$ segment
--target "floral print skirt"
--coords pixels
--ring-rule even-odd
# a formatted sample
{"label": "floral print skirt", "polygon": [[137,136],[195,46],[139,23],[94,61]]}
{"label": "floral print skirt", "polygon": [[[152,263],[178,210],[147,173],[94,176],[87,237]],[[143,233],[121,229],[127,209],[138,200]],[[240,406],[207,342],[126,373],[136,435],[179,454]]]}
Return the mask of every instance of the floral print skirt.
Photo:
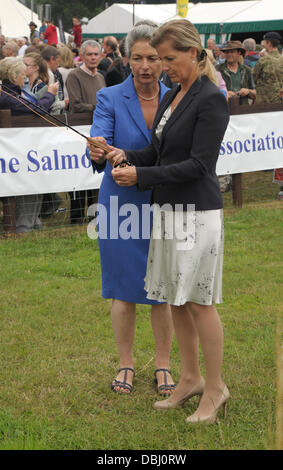
{"label": "floral print skirt", "polygon": [[202,305],[209,305],[222,302],[222,277],[224,242],[224,232],[223,213],[222,209],[202,211],[162,211],[159,206],[155,204],[154,208],[153,227],[150,243],[145,281],[145,287],[148,299],[155,300],[178,306],[190,301]]}

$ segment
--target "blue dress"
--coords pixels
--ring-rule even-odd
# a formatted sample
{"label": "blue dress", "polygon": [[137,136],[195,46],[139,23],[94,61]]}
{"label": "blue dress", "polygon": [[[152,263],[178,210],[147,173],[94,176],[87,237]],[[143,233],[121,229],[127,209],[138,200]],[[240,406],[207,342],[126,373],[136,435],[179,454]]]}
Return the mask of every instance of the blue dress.
{"label": "blue dress", "polygon": [[[114,181],[111,174],[112,166],[107,161],[99,193],[99,202],[105,209],[105,218],[102,226],[102,212],[99,211],[99,224],[98,224],[102,279],[102,297],[116,299],[139,304],[157,304],[159,302],[147,299],[144,285],[150,237],[150,228],[148,222],[148,209],[151,197],[151,191],[138,191],[137,186],[127,187],[120,187]],[[93,122],[90,133],[91,137],[102,136],[106,139],[108,144],[124,149],[143,149],[151,143],[151,130],[147,129],[137,95],[134,86],[132,76],[130,76],[123,82],[115,86],[101,89],[97,94],[97,103],[93,118]],[[160,82],[160,101],[168,89]],[[142,235],[142,219],[147,228],[146,233]],[[142,205],[148,205],[146,210],[142,216]],[[102,171],[97,165],[96,170]]]}

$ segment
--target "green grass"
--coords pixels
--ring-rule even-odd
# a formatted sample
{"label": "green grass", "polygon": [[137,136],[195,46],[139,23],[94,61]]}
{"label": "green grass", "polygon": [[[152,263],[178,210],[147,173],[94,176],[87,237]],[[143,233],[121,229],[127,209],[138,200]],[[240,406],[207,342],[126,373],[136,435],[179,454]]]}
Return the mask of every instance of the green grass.
{"label": "green grass", "polygon": [[[183,408],[162,413],[151,407],[158,398],[152,384],[154,365],[154,346],[149,309],[145,306],[138,306],[135,347],[136,375],[133,393],[129,396],[121,396],[112,392],[109,385],[116,373],[118,358],[109,315],[110,302],[101,298],[100,266],[97,242],[88,238],[84,227],[45,231],[0,240],[0,290],[1,308],[0,327],[1,333],[0,356],[0,449],[133,449],[188,450],[241,449],[249,450],[282,448],[282,442],[276,439],[276,396],[278,401],[276,386],[276,324],[281,320],[283,299],[282,284],[282,201],[264,207],[225,210],[225,235],[224,302],[218,309],[222,319],[225,337],[223,377],[232,395],[226,420],[220,416],[219,422],[210,426],[188,426],[184,418],[194,411],[197,403],[193,398]],[[177,345],[174,338],[171,365],[175,379],[179,379],[180,365]],[[201,355],[201,366],[203,371],[203,359]]]}

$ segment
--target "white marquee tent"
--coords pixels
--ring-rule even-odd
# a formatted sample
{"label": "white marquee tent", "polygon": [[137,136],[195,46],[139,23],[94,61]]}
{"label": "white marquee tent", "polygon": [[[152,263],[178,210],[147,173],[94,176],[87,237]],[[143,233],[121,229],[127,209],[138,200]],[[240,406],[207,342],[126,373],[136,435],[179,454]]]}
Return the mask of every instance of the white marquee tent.
{"label": "white marquee tent", "polygon": [[[2,34],[8,38],[18,38],[24,36],[29,38],[30,34],[30,30],[29,26],[30,20],[36,23],[39,29],[41,22],[37,14],[17,0],[0,0],[0,34]],[[64,33],[67,41],[69,35],[68,33]],[[58,27],[57,29],[58,39],[60,38]]]}
{"label": "white marquee tent", "polygon": [[[217,42],[222,42],[228,39],[231,33],[262,32],[274,30],[283,30],[283,0],[245,0],[243,1],[200,3],[193,4],[190,0],[187,18],[195,24],[199,32],[204,43],[205,38],[211,36],[216,38]],[[132,4],[123,4],[117,3],[108,8],[95,17],[91,19],[87,25],[83,27],[83,38],[95,38],[102,37],[106,35],[114,35],[118,37],[124,36],[133,26],[136,22],[145,19],[150,19],[160,24],[166,21],[176,18],[176,3],[157,5],[151,5],[147,4],[135,5],[134,10]]]}
{"label": "white marquee tent", "polygon": [[[113,35],[118,37],[125,36],[135,23],[141,20],[148,19],[159,23],[176,14],[176,3],[155,5],[139,4],[133,6],[132,4],[122,4],[118,3],[111,6],[90,20],[88,24],[83,26],[82,30],[83,34],[83,38],[99,38],[108,35]],[[193,3],[190,8],[194,8]]]}
{"label": "white marquee tent", "polygon": [[17,38],[23,36],[29,37],[30,33],[30,29],[28,25],[30,21],[34,21],[40,28],[41,23],[37,15],[17,0],[0,0],[0,32],[9,38]]}

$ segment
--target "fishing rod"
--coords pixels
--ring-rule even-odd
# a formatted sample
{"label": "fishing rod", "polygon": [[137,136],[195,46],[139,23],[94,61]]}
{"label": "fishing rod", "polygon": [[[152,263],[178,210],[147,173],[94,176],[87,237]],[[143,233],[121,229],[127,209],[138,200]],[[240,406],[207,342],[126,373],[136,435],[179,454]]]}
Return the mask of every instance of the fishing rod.
{"label": "fishing rod", "polygon": [[[94,146],[103,150],[108,154],[112,149],[108,145],[103,143],[91,140],[88,136],[86,136],[71,126],[57,118],[46,110],[37,104],[32,102],[33,107],[34,107],[51,117],[54,120],[60,123],[62,125],[58,126],[55,122],[51,121],[41,114],[37,113],[34,109],[27,104],[28,102],[30,105],[30,101],[26,98],[20,95],[15,93],[8,87],[2,83],[0,86],[2,91],[3,92],[18,101],[38,116],[51,124],[56,127],[63,127],[62,124],[85,139],[89,142]],[[132,166],[132,163],[127,160],[124,160],[119,164],[114,165],[114,167],[121,167]],[[5,89],[10,91],[8,93]],[[3,89],[4,86],[4,91]]]}
{"label": "fishing rod", "polygon": [[[109,146],[100,142],[96,142],[92,141],[89,137],[83,134],[71,126],[65,123],[59,119],[37,104],[29,101],[28,99],[18,94],[16,94],[8,87],[2,83],[1,86],[2,92],[18,101],[33,112],[35,114],[51,124],[56,127],[62,127],[62,124],[88,141],[93,145],[103,150],[108,154],[111,150]],[[59,126],[42,115],[38,113],[30,106],[26,103],[32,104],[32,106],[50,117],[61,124],[61,126]]]}

